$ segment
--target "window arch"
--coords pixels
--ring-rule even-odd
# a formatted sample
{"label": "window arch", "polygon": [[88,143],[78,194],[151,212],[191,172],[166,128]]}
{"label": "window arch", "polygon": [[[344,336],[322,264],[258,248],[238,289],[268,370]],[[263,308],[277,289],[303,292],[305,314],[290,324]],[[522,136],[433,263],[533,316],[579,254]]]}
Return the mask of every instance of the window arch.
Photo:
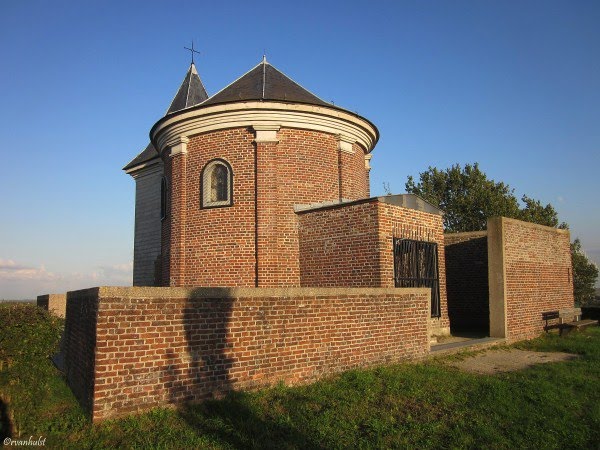
{"label": "window arch", "polygon": [[229,206],[233,205],[233,175],[231,167],[224,159],[214,159],[206,164],[201,174],[201,207],[206,208]]}

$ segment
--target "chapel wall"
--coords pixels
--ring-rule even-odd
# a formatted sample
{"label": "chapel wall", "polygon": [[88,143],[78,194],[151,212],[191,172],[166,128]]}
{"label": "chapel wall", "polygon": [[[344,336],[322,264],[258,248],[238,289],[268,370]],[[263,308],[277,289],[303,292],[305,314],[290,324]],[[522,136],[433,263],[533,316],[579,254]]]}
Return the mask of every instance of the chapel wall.
{"label": "chapel wall", "polygon": [[[172,184],[184,178],[185,190],[174,186],[170,189],[171,210],[162,227],[162,285],[185,286],[275,287],[280,286],[300,286],[300,277],[297,218],[294,212],[294,205],[338,201],[341,195],[350,199],[359,199],[368,194],[368,176],[364,160],[364,151],[359,145],[354,145],[354,153],[341,155],[337,136],[323,132],[284,127],[278,130],[276,142],[254,142],[255,136],[252,127],[241,127],[209,132],[190,137],[186,147],[187,153],[173,157],[165,155],[165,171]],[[228,207],[200,208],[200,179],[202,170],[207,163],[216,157],[228,161],[233,173],[233,205]],[[183,213],[173,205],[180,200],[183,190],[185,198],[182,203]],[[177,277],[172,274],[174,267],[178,273]],[[174,250],[181,254],[174,258]],[[182,169],[185,173],[183,178],[179,173]],[[180,168],[174,172],[175,165]]]}
{"label": "chapel wall", "polygon": [[155,286],[156,259],[161,253],[161,180],[163,176],[163,170],[162,163],[158,163],[133,173],[136,184],[135,203],[134,261],[133,268],[133,286]]}

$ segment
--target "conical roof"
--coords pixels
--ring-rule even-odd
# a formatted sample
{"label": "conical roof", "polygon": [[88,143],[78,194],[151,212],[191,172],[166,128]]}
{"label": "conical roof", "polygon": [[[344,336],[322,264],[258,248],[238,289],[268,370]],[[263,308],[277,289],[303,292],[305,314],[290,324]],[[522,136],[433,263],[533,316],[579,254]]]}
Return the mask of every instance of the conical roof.
{"label": "conical roof", "polygon": [[280,101],[310,104],[324,106],[331,106],[331,104],[322,100],[307,90],[271,65],[263,57],[263,61],[235,81],[203,102],[202,106],[241,101],[254,100],[263,100]]}
{"label": "conical roof", "polygon": [[185,77],[166,114],[168,114],[188,108],[199,104],[206,100],[208,96],[194,64],[192,63]]}

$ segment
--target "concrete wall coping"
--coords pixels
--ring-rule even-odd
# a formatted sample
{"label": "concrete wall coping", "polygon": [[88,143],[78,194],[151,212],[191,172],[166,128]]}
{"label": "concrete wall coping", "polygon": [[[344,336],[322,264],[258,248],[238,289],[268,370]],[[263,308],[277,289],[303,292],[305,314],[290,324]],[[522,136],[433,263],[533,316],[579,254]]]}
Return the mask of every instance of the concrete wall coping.
{"label": "concrete wall coping", "polygon": [[397,194],[391,195],[363,198],[349,201],[345,200],[339,201],[332,201],[314,204],[304,205],[294,205],[294,210],[296,214],[302,214],[332,209],[337,209],[367,203],[381,203],[390,205],[394,207],[398,207],[441,216],[444,212],[414,194]]}
{"label": "concrete wall coping", "polygon": [[534,228],[546,231],[555,232],[559,234],[565,234],[569,235],[570,231],[567,229],[561,229],[533,223],[511,218],[503,217],[493,217],[488,219],[488,229],[489,227],[489,221],[494,220],[500,220],[503,222],[509,222],[517,224],[521,226],[526,226],[530,228]]}
{"label": "concrete wall coping", "polygon": [[45,299],[49,299],[47,300],[54,299],[61,299],[65,298],[66,294],[41,294],[43,295],[38,295],[37,298],[38,300]]}
{"label": "concrete wall coping", "polygon": [[116,287],[104,286],[68,292],[68,297],[91,296],[97,296],[101,298],[113,297],[124,298],[232,298],[305,297],[373,296],[384,295],[394,296],[398,295],[430,293],[428,288],[325,288],[304,287],[284,288],[238,288],[216,287],[211,288],[203,287]]}

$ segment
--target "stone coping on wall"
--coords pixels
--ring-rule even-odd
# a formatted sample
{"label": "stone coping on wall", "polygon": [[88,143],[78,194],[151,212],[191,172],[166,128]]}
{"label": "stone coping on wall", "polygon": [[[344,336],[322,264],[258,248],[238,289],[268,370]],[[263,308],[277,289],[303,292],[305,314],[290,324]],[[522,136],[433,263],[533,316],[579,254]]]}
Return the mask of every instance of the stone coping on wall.
{"label": "stone coping on wall", "polygon": [[370,203],[379,202],[415,210],[431,214],[442,215],[444,214],[442,210],[436,207],[414,194],[397,194],[391,195],[372,197],[349,201],[345,200],[339,201],[332,201],[315,204],[301,205],[294,205],[294,211],[299,214],[327,209],[333,209],[360,204],[365,203]]}
{"label": "stone coping on wall", "polygon": [[489,220],[502,220],[502,222],[506,222],[513,223],[517,224],[521,226],[525,226],[546,231],[551,231],[556,232],[560,234],[568,234],[571,232],[567,229],[562,229],[554,227],[528,222],[512,218],[502,217],[495,217],[488,219],[488,229],[489,227]]}
{"label": "stone coping on wall", "polygon": [[68,294],[79,297],[90,295],[106,298],[111,297],[130,298],[238,298],[275,297],[279,298],[303,296],[308,297],[353,296],[365,296],[386,294],[390,295],[405,294],[418,294],[425,291],[429,292],[429,288],[341,288],[337,287],[329,288],[302,287],[280,288],[247,288],[225,287],[123,287],[103,286],[74,291],[70,291]]}

